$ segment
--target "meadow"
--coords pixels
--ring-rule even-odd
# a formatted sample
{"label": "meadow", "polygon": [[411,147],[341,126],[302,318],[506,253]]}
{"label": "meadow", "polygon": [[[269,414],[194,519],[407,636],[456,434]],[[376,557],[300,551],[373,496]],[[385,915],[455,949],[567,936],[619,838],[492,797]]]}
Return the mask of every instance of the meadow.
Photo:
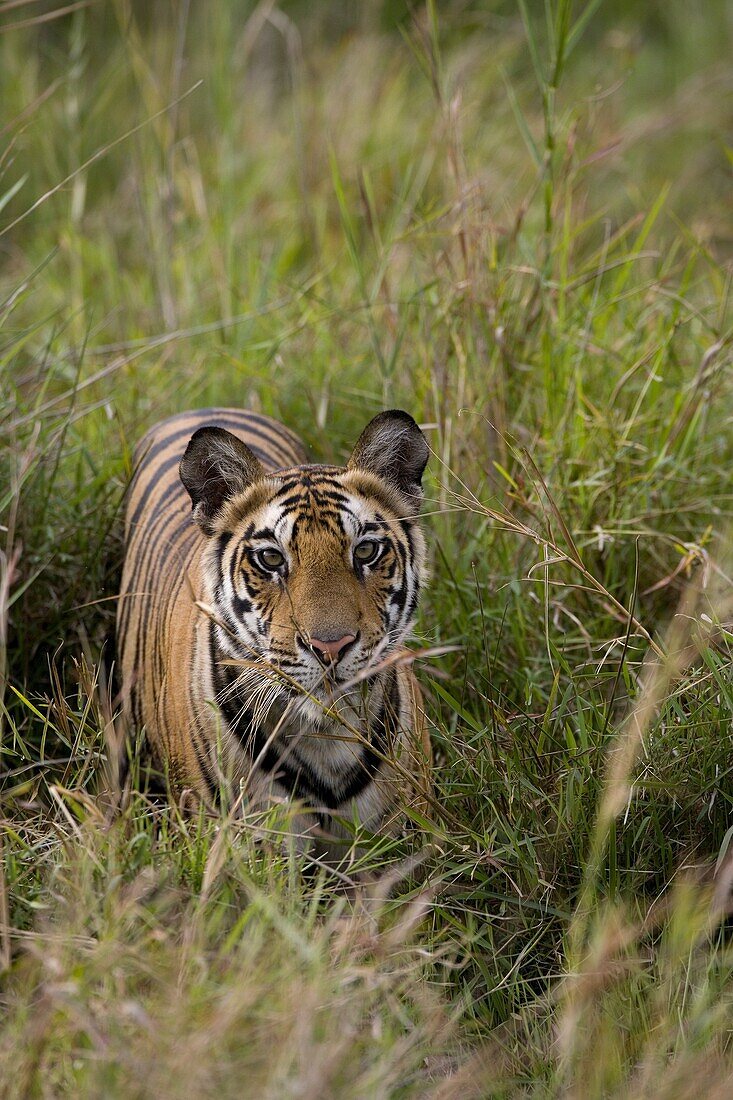
{"label": "meadow", "polygon": [[[732,601],[733,231],[733,8],[725,1],[444,0],[371,2],[108,0],[69,4],[0,0],[0,1097],[412,1097],[723,1098],[733,1094]],[[412,644],[427,703],[436,762],[433,812],[400,841],[371,836],[347,868],[308,867],[282,843],[278,818],[264,843],[248,817],[187,816],[147,790],[142,764],[132,786],[120,792],[112,760],[122,737],[115,694],[113,621],[122,550],[121,509],[136,439],[163,414],[210,404],[248,406],[284,420],[322,461],[343,462],[365,422],[382,408],[405,407],[423,424],[432,449],[424,512],[432,572]]]}

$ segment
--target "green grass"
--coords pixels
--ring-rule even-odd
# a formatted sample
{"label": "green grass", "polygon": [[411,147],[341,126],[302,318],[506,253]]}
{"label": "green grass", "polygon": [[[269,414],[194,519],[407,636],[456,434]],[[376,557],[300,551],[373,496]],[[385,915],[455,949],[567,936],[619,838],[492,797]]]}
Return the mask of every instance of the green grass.
{"label": "green grass", "polygon": [[[0,1095],[336,1097],[725,1097],[730,1093],[732,738],[731,619],[732,302],[730,6],[725,3],[494,3],[270,4],[152,5],[113,0],[38,23],[35,4],[0,5],[0,995]],[[255,407],[285,420],[324,461],[342,461],[368,417],[383,407],[405,406],[425,425],[433,450],[425,511],[433,574],[418,623],[417,645],[450,649],[419,664],[432,723],[438,815],[407,843],[375,839],[345,878],[303,868],[282,842],[284,821],[189,819],[138,790],[112,814],[107,756],[119,733],[109,692],[122,499],[135,439],[161,415],[211,402]]]}

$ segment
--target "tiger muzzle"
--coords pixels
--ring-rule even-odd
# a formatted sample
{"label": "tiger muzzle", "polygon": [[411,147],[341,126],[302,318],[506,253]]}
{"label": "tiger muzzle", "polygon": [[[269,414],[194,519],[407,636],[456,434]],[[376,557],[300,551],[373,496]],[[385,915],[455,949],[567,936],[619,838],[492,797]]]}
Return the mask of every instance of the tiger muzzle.
{"label": "tiger muzzle", "polygon": [[307,641],[299,636],[298,641],[303,647],[310,650],[325,667],[335,666],[357,642],[359,637],[359,633],[355,634],[345,634],[340,636],[320,638],[311,635]]}

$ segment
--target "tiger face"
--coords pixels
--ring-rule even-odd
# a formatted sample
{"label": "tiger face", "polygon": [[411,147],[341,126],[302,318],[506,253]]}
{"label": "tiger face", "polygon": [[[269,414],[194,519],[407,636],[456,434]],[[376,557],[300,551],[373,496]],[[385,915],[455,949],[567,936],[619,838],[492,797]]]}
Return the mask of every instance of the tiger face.
{"label": "tiger face", "polygon": [[220,649],[232,658],[273,670],[280,695],[301,695],[301,705],[316,719],[326,704],[366,682],[388,655],[401,645],[413,621],[424,572],[424,541],[416,522],[421,496],[421,481],[429,449],[416,423],[405,413],[394,411],[378,415],[363,432],[346,467],[303,466],[268,474],[248,447],[222,428],[202,428],[193,435],[180,465],[181,478],[192,499],[194,517],[209,537],[204,568]]}

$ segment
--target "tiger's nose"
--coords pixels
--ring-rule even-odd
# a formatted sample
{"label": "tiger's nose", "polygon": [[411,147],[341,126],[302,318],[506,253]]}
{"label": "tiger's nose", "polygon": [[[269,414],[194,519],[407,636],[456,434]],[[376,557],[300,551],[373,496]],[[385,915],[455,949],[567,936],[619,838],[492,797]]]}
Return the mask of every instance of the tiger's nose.
{"label": "tiger's nose", "polygon": [[357,635],[347,634],[337,639],[321,639],[311,636],[308,644],[319,660],[325,665],[337,663],[347,650],[356,640]]}

